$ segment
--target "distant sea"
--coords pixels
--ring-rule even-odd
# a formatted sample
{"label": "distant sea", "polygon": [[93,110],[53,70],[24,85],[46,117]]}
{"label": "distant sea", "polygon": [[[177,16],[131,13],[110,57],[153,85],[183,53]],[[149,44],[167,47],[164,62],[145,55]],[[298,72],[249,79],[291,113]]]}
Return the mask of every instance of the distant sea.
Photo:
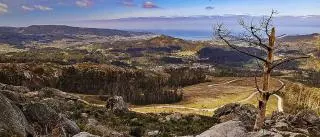
{"label": "distant sea", "polygon": [[[181,38],[187,40],[211,40],[213,37],[213,30],[185,30],[159,29],[160,30],[154,29],[146,29],[144,30],[130,30],[133,31],[137,31],[150,32],[158,34],[162,34],[178,38]],[[277,34],[280,35],[284,34],[289,35],[303,35],[316,33],[320,33],[320,27],[310,26],[283,26],[277,28]],[[242,29],[234,27],[234,28],[230,30],[235,34],[236,34],[242,31]]]}

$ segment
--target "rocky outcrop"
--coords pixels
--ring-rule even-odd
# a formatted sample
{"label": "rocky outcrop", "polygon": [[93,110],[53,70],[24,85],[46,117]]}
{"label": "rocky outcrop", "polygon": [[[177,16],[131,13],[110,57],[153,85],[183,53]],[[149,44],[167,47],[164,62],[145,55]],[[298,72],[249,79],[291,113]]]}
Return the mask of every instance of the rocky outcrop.
{"label": "rocky outcrop", "polygon": [[25,106],[24,105],[23,111],[29,122],[33,124],[34,126],[39,127],[36,131],[40,134],[43,135],[49,134],[53,135],[57,132],[60,132],[57,134],[65,136],[74,135],[80,132],[80,130],[78,126],[72,121],[68,119],[63,115],[59,114],[54,110],[49,107],[48,105],[40,103],[32,103]]}
{"label": "rocky outcrop", "polygon": [[13,91],[7,90],[0,90],[0,93],[7,97],[8,99],[15,103],[21,103],[26,101],[25,97],[21,94]]}
{"label": "rocky outcrop", "polygon": [[22,86],[17,86],[9,85],[1,83],[0,84],[0,90],[7,90],[19,93],[25,93],[30,92],[30,89],[26,87]]}
{"label": "rocky outcrop", "polygon": [[20,137],[24,137],[31,136],[33,135],[33,131],[31,127],[29,125],[25,117],[18,107],[13,104],[12,104],[10,100],[0,93],[0,109],[1,107],[0,116],[0,136],[3,137],[13,137],[11,136]]}
{"label": "rocky outcrop", "polygon": [[115,96],[111,97],[107,100],[106,107],[111,110],[115,112],[125,112],[129,110],[128,107],[127,103],[125,102],[121,96]]}
{"label": "rocky outcrop", "polygon": [[247,131],[245,127],[241,121],[228,121],[214,126],[208,130],[204,132],[197,136],[195,137],[247,137]]}
{"label": "rocky outcrop", "polygon": [[91,133],[85,132],[81,132],[77,134],[72,137],[100,137],[100,136],[89,134]]}
{"label": "rocky outcrop", "polygon": [[116,137],[124,137],[124,135],[110,128],[103,125],[95,119],[91,118],[89,118],[87,123],[84,128],[85,128],[86,131],[90,131],[90,132],[105,136]]}
{"label": "rocky outcrop", "polygon": [[233,104],[228,104],[216,110],[213,116],[220,124],[214,126],[208,130],[197,136],[202,137],[221,137],[258,137],[320,137],[320,118],[317,113],[311,110],[305,110],[301,111],[294,115],[286,114],[279,112],[274,112],[270,118],[265,121],[264,129],[256,132],[251,132],[254,124],[254,118],[257,112],[255,107],[251,105],[243,105],[232,103]]}
{"label": "rocky outcrop", "polygon": [[316,137],[320,136],[320,118],[315,111],[309,110],[303,110],[294,115],[287,114],[281,113],[273,113],[273,114],[270,120],[268,120],[271,125],[266,126],[268,129],[282,134],[292,134],[290,135],[296,134],[300,134],[306,136]]}
{"label": "rocky outcrop", "polygon": [[71,100],[76,100],[81,99],[77,96],[75,96],[62,91],[54,88],[44,87],[46,88],[43,88],[38,91],[39,93],[39,97],[46,98],[55,98]]}
{"label": "rocky outcrop", "polygon": [[252,129],[255,121],[256,113],[257,115],[257,110],[254,106],[250,104],[246,104],[242,105],[237,103],[233,103],[222,106],[222,107],[217,109],[214,113],[213,118],[217,119],[220,123],[232,120],[241,121],[245,124],[247,129],[250,130]]}

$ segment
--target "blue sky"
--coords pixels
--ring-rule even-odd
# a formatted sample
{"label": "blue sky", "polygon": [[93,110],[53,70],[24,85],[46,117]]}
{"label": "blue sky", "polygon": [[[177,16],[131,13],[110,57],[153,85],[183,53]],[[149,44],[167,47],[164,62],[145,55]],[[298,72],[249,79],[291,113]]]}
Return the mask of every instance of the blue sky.
{"label": "blue sky", "polygon": [[246,15],[264,15],[269,14],[272,9],[278,10],[279,15],[301,16],[306,15],[320,15],[320,0],[0,0],[0,25],[5,26],[25,26],[33,24],[65,24],[79,20],[97,20],[112,19],[134,17],[154,17],[165,16],[169,17],[184,16],[207,15],[225,15],[229,14]]}

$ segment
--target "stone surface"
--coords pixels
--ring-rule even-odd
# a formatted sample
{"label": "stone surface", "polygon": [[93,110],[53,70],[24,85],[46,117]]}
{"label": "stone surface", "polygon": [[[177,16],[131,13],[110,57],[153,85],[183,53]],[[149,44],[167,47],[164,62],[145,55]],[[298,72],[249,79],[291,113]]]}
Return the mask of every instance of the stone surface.
{"label": "stone surface", "polygon": [[255,122],[256,114],[257,114],[257,110],[253,105],[247,104],[241,105],[237,103],[233,103],[225,105],[222,107],[217,109],[214,113],[213,118],[216,118],[220,123],[225,122],[231,120],[241,121],[245,124],[247,129],[252,129]]}
{"label": "stone surface", "polygon": [[246,133],[247,131],[244,126],[242,122],[240,121],[228,121],[214,126],[212,127],[208,130],[204,132],[197,136],[195,137],[246,137]]}
{"label": "stone surface", "polygon": [[172,113],[174,114],[167,115],[165,118],[166,121],[177,121],[182,119],[182,114],[180,113]]}
{"label": "stone surface", "polygon": [[43,88],[39,90],[39,96],[43,97],[44,98],[55,98],[53,97],[66,99],[73,100],[77,100],[80,98],[77,96],[75,96],[62,91],[58,89],[46,87],[47,88]]}
{"label": "stone surface", "polygon": [[112,97],[111,97],[107,100],[106,107],[111,110],[113,111],[120,112],[125,112],[129,110],[128,107],[127,103],[125,102],[121,96],[114,96]]}
{"label": "stone surface", "polygon": [[60,119],[62,127],[64,128],[66,133],[69,135],[74,135],[80,133],[80,129],[76,123],[66,118],[65,116],[61,115],[60,114]]}
{"label": "stone surface", "polygon": [[81,132],[77,134],[72,137],[100,137],[100,136],[89,134],[91,133],[85,132]]}
{"label": "stone surface", "polygon": [[76,123],[66,118],[65,116],[58,113],[47,105],[43,103],[31,103],[24,106],[23,111],[29,122],[35,124],[33,125],[38,125],[41,127],[40,128],[36,130],[41,134],[45,135],[49,132],[51,132],[51,134],[56,134],[70,136],[74,135],[80,132],[80,130]]}
{"label": "stone surface", "polygon": [[26,101],[26,100],[23,96],[22,94],[12,91],[8,90],[0,90],[0,93],[7,97],[7,98],[15,103],[21,103]]}
{"label": "stone surface", "polygon": [[246,137],[284,137],[282,135],[277,133],[266,130],[261,130],[257,132],[252,132],[247,134]]}
{"label": "stone surface", "polygon": [[156,131],[151,131],[147,132],[147,136],[155,136],[159,135],[160,131],[158,130],[154,130]]}
{"label": "stone surface", "polygon": [[23,111],[28,120],[28,121],[37,123],[44,127],[44,126],[51,125],[55,123],[59,120],[59,114],[47,105],[42,103],[31,103],[24,106]]}
{"label": "stone surface", "polygon": [[26,119],[23,114],[18,107],[13,104],[12,104],[10,100],[0,93],[0,109],[1,107],[0,116],[0,136],[3,137],[9,137],[13,136],[20,137],[25,137],[29,135],[33,135],[33,131],[30,127]]}
{"label": "stone surface", "polygon": [[0,90],[7,90],[16,92],[21,93],[25,93],[30,92],[30,89],[26,87],[20,86],[16,86],[4,84],[1,84],[0,86]]}

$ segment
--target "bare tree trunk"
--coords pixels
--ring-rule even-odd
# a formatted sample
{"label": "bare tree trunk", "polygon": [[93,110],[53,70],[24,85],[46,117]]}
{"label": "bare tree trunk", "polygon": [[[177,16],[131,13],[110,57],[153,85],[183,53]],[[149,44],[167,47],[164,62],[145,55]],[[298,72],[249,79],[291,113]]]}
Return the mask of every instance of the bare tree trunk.
{"label": "bare tree trunk", "polygon": [[269,97],[271,95],[269,87],[270,87],[270,80],[272,67],[273,57],[273,49],[275,42],[275,28],[272,28],[271,34],[269,37],[269,48],[267,54],[267,61],[264,65],[263,76],[263,91],[261,92],[260,93],[258,110],[259,108],[254,128],[254,130],[259,130],[263,127],[265,118],[266,108]]}

